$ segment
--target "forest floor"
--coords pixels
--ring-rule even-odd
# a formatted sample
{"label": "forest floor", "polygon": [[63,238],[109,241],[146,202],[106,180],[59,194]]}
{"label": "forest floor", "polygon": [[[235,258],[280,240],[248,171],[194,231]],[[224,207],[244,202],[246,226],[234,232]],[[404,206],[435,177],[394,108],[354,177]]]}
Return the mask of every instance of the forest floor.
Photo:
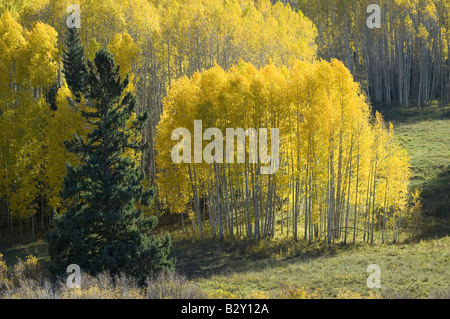
{"label": "forest floor", "polygon": [[[173,235],[172,255],[177,258],[177,271],[202,288],[213,298],[341,298],[375,297],[392,298],[450,298],[450,127],[450,107],[444,108],[433,107],[421,110],[414,108],[380,107],[375,108],[382,113],[386,120],[392,122],[396,133],[410,156],[413,176],[411,186],[422,191],[423,215],[403,238],[403,242],[374,245],[362,244],[328,247],[319,243],[308,246],[304,243],[280,238],[260,241],[227,239],[223,242],[209,239],[203,240],[188,238],[177,233]],[[3,258],[9,267],[30,254],[36,255],[45,269],[49,261],[46,243],[42,236],[37,240],[19,240],[17,235],[10,235],[8,229],[0,229],[0,253],[4,254]],[[369,289],[365,283],[369,275],[366,270],[371,263],[379,265],[381,272],[381,289]]]}
{"label": "forest floor", "polygon": [[[292,244],[289,251],[276,252],[274,243],[268,244],[272,249],[264,248],[259,244],[222,244],[218,242],[181,241],[175,242],[174,253],[177,257],[177,269],[195,282],[215,298],[364,298],[369,297],[392,298],[450,298],[450,236],[410,243],[374,245],[362,244],[353,246],[328,248],[316,246],[308,248],[301,244]],[[381,273],[381,289],[369,289],[366,282],[369,275],[366,268],[372,264],[379,265]],[[268,253],[265,257],[251,255],[256,251]],[[283,240],[277,244],[283,246]]]}

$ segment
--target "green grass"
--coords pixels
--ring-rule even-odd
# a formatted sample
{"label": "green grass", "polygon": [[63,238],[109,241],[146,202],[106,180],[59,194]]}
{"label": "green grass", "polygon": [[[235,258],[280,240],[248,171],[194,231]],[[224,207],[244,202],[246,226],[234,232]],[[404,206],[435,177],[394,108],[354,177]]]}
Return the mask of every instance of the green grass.
{"label": "green grass", "polygon": [[450,112],[450,106],[443,108],[439,107],[415,108],[408,108],[389,106],[379,106],[374,108],[381,112],[387,122],[391,121],[394,125],[395,133],[398,137],[402,146],[407,149],[410,160],[412,175],[410,189],[420,189],[423,207],[422,211],[423,218],[415,228],[417,238],[428,238],[438,236],[444,236],[450,234]]}
{"label": "green grass", "polygon": [[[321,244],[306,245],[303,241],[295,242],[291,240],[267,240],[261,241],[228,239],[224,242],[209,239],[199,240],[174,239],[172,251],[177,258],[177,270],[205,291],[209,297],[242,298],[260,296],[275,298],[288,294],[303,297],[328,298],[361,296],[366,297],[371,293],[378,297],[389,298],[450,298],[450,236],[410,243],[375,245],[364,244],[328,247]],[[17,257],[25,258],[29,254],[35,254],[44,265],[48,262],[45,241],[39,240],[34,243],[21,244],[2,250],[10,267],[15,263]],[[381,289],[370,289],[365,285],[369,275],[366,270],[369,264],[378,264],[381,270]]]}
{"label": "green grass", "polygon": [[[395,132],[399,139],[402,146],[407,149],[408,153],[411,158],[410,162],[412,171],[411,188],[418,188],[425,192],[424,198],[427,202],[429,199],[434,201],[438,200],[439,204],[443,204],[448,207],[450,192],[450,106],[445,108],[431,107],[422,109],[412,108],[388,107],[384,106],[375,108],[382,113],[386,121],[391,121],[394,125]],[[433,213],[432,207],[425,207],[428,213]]]}
{"label": "green grass", "polygon": [[443,120],[429,120],[418,122],[411,124],[402,124],[398,125],[396,130],[402,145],[406,148],[411,159],[412,174],[411,187],[422,189],[422,196],[424,199],[424,211],[428,214],[436,216],[449,216],[450,190],[450,118]]}
{"label": "green grass", "polygon": [[[225,296],[245,298],[256,292],[264,292],[264,296],[275,297],[288,286],[304,287],[305,291],[319,291],[320,298],[334,298],[343,293],[357,293],[364,297],[371,291],[383,298],[414,298],[449,297],[450,263],[450,237],[444,237],[439,239],[422,241],[418,243],[371,246],[365,244],[339,248],[314,247],[306,248],[300,241],[297,245],[298,250],[295,255],[282,256],[276,254],[271,257],[261,258],[250,257],[248,253],[257,243],[238,244],[198,241],[184,241],[175,243],[175,253],[180,255],[177,269],[186,271],[186,275],[191,278],[204,289],[210,292],[219,291]],[[381,270],[381,289],[369,289],[365,283],[369,275],[366,271],[369,264],[378,264]],[[267,246],[273,247],[273,243]]]}

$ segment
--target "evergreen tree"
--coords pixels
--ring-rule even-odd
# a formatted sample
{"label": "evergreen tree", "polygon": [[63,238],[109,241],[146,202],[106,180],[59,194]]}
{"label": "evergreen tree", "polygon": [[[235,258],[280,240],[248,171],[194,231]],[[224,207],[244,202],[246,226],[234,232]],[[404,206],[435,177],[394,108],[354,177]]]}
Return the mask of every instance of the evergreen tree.
{"label": "evergreen tree", "polygon": [[60,88],[57,82],[55,82],[48,90],[47,94],[46,95],[46,100],[49,105],[50,105],[50,109],[53,111],[56,111],[57,109],[56,99],[58,92],[58,91]]}
{"label": "evergreen tree", "polygon": [[151,195],[142,185],[144,174],[138,165],[138,160],[128,154],[141,151],[143,147],[139,136],[148,115],[136,115],[137,99],[130,93],[124,93],[128,83],[128,76],[122,81],[113,59],[107,50],[103,49],[95,54],[94,63],[88,61],[85,95],[90,104],[83,109],[83,116],[93,127],[93,131],[84,138],[75,134],[71,141],[66,141],[66,148],[80,159],[82,164],[76,167],[67,164],[68,172],[64,180],[64,188],[62,194],[67,210],[63,215],[55,217],[53,230],[48,233],[49,251],[55,271],[59,271],[73,263],[78,264],[82,270],[94,274],[105,271],[113,275],[123,273],[142,279],[152,273],[173,268],[173,261],[168,258],[170,247],[170,237],[158,238],[151,233],[157,222],[156,216],[146,217],[139,208],[148,204]]}
{"label": "evergreen tree", "polygon": [[66,47],[63,53],[62,59],[63,63],[63,72],[68,86],[74,95],[77,102],[80,102],[82,94],[84,90],[85,84],[84,74],[86,74],[86,71],[84,59],[84,49],[81,43],[80,36],[77,28],[68,28],[66,33],[65,42]]}

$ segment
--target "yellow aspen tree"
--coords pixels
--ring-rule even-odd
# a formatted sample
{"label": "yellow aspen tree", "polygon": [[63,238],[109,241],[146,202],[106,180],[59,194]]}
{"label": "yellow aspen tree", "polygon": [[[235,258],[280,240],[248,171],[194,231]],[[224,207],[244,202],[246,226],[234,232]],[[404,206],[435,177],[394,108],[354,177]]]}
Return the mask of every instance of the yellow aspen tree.
{"label": "yellow aspen tree", "polygon": [[134,76],[132,75],[133,67],[137,62],[139,54],[139,48],[130,35],[126,32],[122,33],[116,33],[112,38],[108,46],[108,50],[110,51],[118,65],[120,66],[120,74],[123,79],[126,75],[130,75],[130,82],[132,83]]}

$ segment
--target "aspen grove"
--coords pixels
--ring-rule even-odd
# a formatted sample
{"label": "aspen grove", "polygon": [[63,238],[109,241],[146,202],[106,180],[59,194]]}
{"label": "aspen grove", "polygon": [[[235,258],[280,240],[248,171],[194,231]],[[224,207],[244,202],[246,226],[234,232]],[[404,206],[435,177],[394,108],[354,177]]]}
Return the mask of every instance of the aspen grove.
{"label": "aspen grove", "polygon": [[[372,76],[375,70],[388,72],[370,45],[357,42],[364,33],[349,31],[349,47],[357,48],[346,56],[333,54],[344,41],[326,41],[327,38],[345,39],[347,28],[341,28],[343,21],[330,17],[334,9],[320,5],[317,15],[311,13],[313,4],[306,5],[304,1],[290,1],[292,5],[266,0],[106,0],[42,0],[30,1],[13,0],[0,3],[0,222],[13,232],[25,229],[34,239],[36,230],[47,232],[53,214],[64,214],[65,208],[61,196],[67,163],[79,164],[78,159],[64,148],[64,141],[88,134],[93,129],[82,117],[82,111],[67,100],[82,100],[64,75],[68,5],[75,4],[81,8],[81,23],[78,32],[80,61],[92,60],[99,49],[108,49],[119,67],[120,77],[129,79],[127,90],[135,95],[139,103],[136,112],[149,114],[142,136],[146,148],[138,154],[137,164],[147,178],[142,182],[156,194],[152,205],[144,208],[146,213],[160,216],[166,212],[179,215],[182,227],[189,222],[200,235],[222,238],[226,236],[266,238],[279,234],[308,241],[343,242],[397,240],[400,231],[419,205],[419,193],[408,194],[410,173],[407,155],[396,140],[392,125],[384,123],[381,115],[372,111],[368,98],[374,96],[376,101],[386,100],[393,89],[383,78],[399,79],[399,102],[408,104],[410,98],[424,103],[435,98],[448,96],[448,19],[448,8],[429,5],[410,15],[412,20],[420,20],[422,13],[430,13],[413,45],[408,39],[416,33],[408,29],[395,35],[405,41],[398,54],[387,60],[391,66],[398,63],[400,73]],[[233,162],[226,155],[222,163],[173,163],[170,152],[177,142],[171,139],[173,130],[181,127],[193,132],[195,120],[201,120],[204,128],[215,127],[226,133],[226,128],[267,129],[267,145],[271,145],[271,130],[279,129],[279,165],[275,174],[260,174],[266,164],[248,160],[249,146],[246,142],[245,163],[236,160],[240,155],[236,144]],[[440,19],[439,42],[429,42],[433,11]],[[391,53],[388,39],[374,33],[373,42]],[[422,73],[411,76],[400,71],[417,64]],[[391,23],[402,25],[402,14]],[[363,18],[350,16],[352,25]],[[423,53],[421,60],[417,60],[418,47]],[[433,65],[429,59],[439,53]],[[417,81],[422,89],[416,95]],[[407,52],[412,52],[412,63]]]}
{"label": "aspen grove", "polygon": [[[373,114],[365,96],[347,68],[338,60],[315,62],[296,61],[290,68],[270,64],[258,69],[250,63],[240,63],[226,71],[217,65],[212,69],[194,74],[191,78],[183,77],[172,84],[164,101],[164,109],[155,139],[159,172],[157,179],[159,198],[171,213],[185,214],[194,221],[201,236],[206,232],[222,239],[225,235],[263,238],[274,236],[276,232],[298,239],[303,238],[309,242],[323,240],[329,243],[338,241],[355,242],[357,238],[374,242],[374,230],[379,230],[382,241],[398,238],[399,225],[409,217],[411,210],[408,206],[408,184],[410,173],[407,155],[395,139],[392,124],[385,124],[380,113]],[[209,163],[174,163],[171,159],[172,146],[177,142],[171,140],[172,131],[181,126],[192,132],[195,120],[202,120],[204,127],[216,127],[224,131],[228,128],[279,128],[279,169],[275,174],[267,175],[260,174],[261,163],[249,160],[249,143],[245,143],[246,163],[238,163],[231,157]],[[205,231],[205,219],[210,223]],[[187,153],[194,154],[193,144],[192,149]]]}
{"label": "aspen grove", "polygon": [[251,0],[231,0],[226,2],[206,0],[110,0],[106,1],[76,0],[47,0],[25,1],[14,0],[0,3],[0,125],[1,129],[0,148],[0,210],[3,222],[12,231],[25,228],[33,236],[36,228],[46,232],[53,211],[62,212],[60,195],[67,162],[75,163],[76,159],[64,149],[63,140],[70,140],[74,133],[84,135],[91,129],[83,121],[80,113],[67,103],[67,97],[74,98],[62,71],[63,65],[64,35],[66,31],[67,9],[70,4],[78,4],[81,11],[80,39],[85,59],[93,59],[98,49],[106,47],[120,66],[120,73],[123,78],[128,74],[130,79],[128,90],[136,94],[139,101],[139,112],[147,111],[149,115],[147,128],[143,133],[143,141],[149,145],[142,155],[141,167],[145,171],[149,185],[153,187],[156,174],[154,136],[167,86],[182,75],[192,75],[197,71],[213,67],[216,62],[226,70],[241,59],[261,66],[272,60],[280,66],[294,58],[310,60],[315,58],[316,27],[302,14],[280,3],[273,5],[267,0],[256,3]]}

